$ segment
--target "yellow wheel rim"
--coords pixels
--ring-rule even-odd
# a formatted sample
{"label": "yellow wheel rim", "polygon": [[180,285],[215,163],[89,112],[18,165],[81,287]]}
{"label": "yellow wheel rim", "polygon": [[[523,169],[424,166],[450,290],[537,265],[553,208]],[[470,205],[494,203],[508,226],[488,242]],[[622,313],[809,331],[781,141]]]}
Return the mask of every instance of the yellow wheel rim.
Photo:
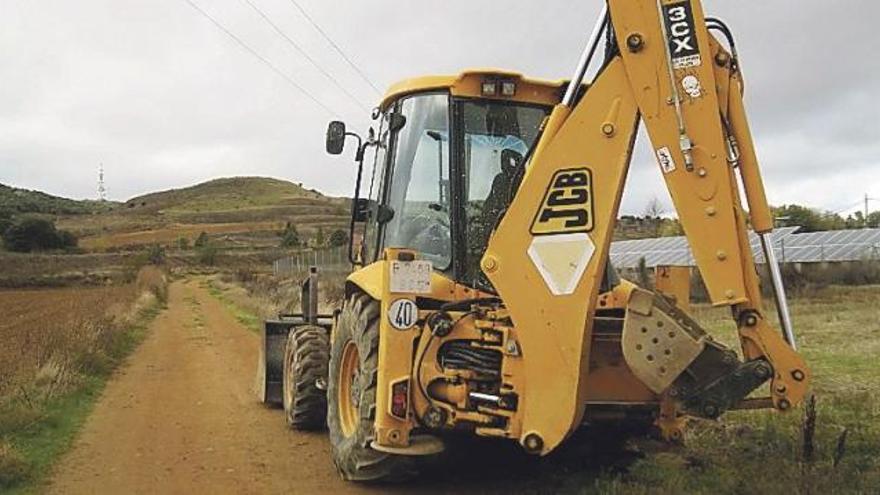
{"label": "yellow wheel rim", "polygon": [[338,391],[338,413],[343,434],[347,437],[352,436],[357,428],[358,420],[358,409],[360,397],[359,362],[359,352],[354,342],[349,341],[343,349],[339,376]]}
{"label": "yellow wheel rim", "polygon": [[283,394],[284,406],[287,407],[292,407],[294,399],[294,385],[295,381],[294,360],[293,356],[287,356],[287,362],[284,368]]}

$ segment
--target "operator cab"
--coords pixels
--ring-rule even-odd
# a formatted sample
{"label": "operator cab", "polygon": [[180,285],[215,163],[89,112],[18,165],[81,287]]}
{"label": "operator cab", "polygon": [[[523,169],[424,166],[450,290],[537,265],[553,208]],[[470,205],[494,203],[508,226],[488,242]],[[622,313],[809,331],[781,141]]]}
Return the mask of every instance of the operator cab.
{"label": "operator cab", "polygon": [[[374,114],[380,130],[357,149],[361,162],[366,149],[372,148],[372,166],[363,170],[357,189],[353,217],[362,222],[362,242],[355,257],[364,265],[374,262],[385,247],[408,248],[416,251],[438,271],[459,282],[480,289],[492,289],[479,266],[491,234],[510,202],[525,171],[532,148],[537,141],[544,120],[561,97],[566,83],[529,80],[518,74],[497,71],[469,71],[456,76],[436,76],[404,81],[392,87]],[[346,133],[340,123],[332,123],[328,133],[328,152],[339,153]]]}

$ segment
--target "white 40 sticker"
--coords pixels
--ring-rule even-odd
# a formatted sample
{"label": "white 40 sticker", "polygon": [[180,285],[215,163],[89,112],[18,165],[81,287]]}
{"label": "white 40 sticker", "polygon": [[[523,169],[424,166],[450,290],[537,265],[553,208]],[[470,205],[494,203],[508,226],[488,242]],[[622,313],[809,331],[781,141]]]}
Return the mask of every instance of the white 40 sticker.
{"label": "white 40 sticker", "polygon": [[389,322],[393,328],[400,330],[405,330],[414,326],[418,317],[418,309],[416,304],[412,300],[406,299],[398,299],[393,302],[390,307],[388,313]]}

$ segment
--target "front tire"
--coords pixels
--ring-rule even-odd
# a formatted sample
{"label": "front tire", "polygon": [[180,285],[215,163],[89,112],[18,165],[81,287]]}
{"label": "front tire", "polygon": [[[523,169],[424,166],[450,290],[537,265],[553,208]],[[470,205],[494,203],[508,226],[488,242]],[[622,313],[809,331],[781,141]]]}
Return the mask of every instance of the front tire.
{"label": "front tire", "polygon": [[327,421],[333,456],[337,469],[343,479],[355,481],[399,481],[411,478],[417,474],[414,461],[411,457],[390,454],[372,449],[369,444],[375,439],[374,426],[376,406],[380,311],[380,304],[364,293],[356,292],[345,301],[334,331],[330,355],[330,370],[328,380],[328,408]]}
{"label": "front tire", "polygon": [[319,387],[318,382],[326,382],[329,358],[329,340],[327,330],[317,326],[307,325],[295,327],[290,330],[285,348],[283,371],[282,397],[286,421],[291,428],[298,430],[320,430],[326,428],[327,402],[326,392]]}

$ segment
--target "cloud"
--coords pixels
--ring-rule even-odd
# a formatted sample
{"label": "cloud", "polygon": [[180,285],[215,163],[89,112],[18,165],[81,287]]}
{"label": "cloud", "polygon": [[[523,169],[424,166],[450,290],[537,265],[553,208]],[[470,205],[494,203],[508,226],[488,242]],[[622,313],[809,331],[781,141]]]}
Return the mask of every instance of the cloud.
{"label": "cloud", "polygon": [[[354,170],[349,158],[331,157],[322,152],[325,123],[333,117],[229,39],[182,0],[139,1],[133,0],[41,0],[6,4],[0,23],[0,47],[5,57],[0,69],[0,181],[74,197],[94,197],[98,163],[104,163],[111,196],[119,200],[153,190],[180,186],[223,175],[267,175],[298,181],[335,195],[351,194]],[[840,5],[814,1],[737,2],[730,0],[705,0],[706,12],[725,19],[734,31],[747,80],[747,105],[771,201],[828,207],[855,202],[864,192],[880,197],[880,174],[872,173],[880,164],[880,129],[874,89],[880,77],[872,22],[880,13],[880,5],[868,0],[851,0]],[[463,68],[495,66],[552,79],[569,77],[601,2],[468,1],[428,2],[392,1],[344,2],[298,1],[380,88],[412,75],[456,72]],[[241,0],[194,1],[358,130],[370,125],[368,115],[314,68]],[[380,97],[346,64],[287,0],[251,0],[368,108]],[[623,206],[624,212],[639,213],[653,196],[671,204],[647,144],[641,143],[635,156]]]}

